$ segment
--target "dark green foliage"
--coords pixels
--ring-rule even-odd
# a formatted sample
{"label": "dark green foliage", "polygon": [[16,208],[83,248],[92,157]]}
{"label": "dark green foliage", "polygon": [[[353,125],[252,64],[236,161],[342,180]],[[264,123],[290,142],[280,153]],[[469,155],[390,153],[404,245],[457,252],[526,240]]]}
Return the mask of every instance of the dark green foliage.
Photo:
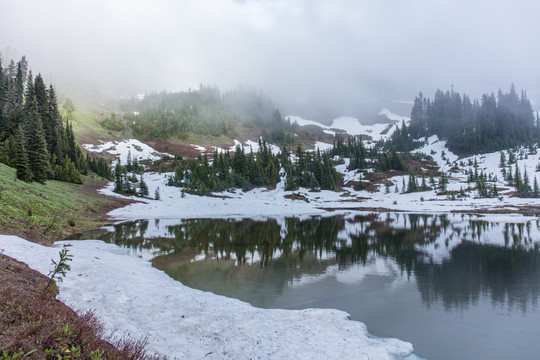
{"label": "dark green foliage", "polygon": [[[120,193],[128,195],[138,195],[136,188],[130,183],[137,182],[137,178],[133,176],[128,175],[127,167],[121,165],[119,161],[117,161],[114,171],[114,175],[115,183],[114,191]],[[146,193],[148,190],[146,187]]]}
{"label": "dark green foliage", "polygon": [[139,196],[143,197],[149,195],[149,191],[148,187],[143,178],[142,175],[141,175],[139,183]]}
{"label": "dark green foliage", "polygon": [[532,189],[531,187],[529,177],[525,168],[522,176],[517,164],[516,162],[515,169],[513,180],[511,183],[516,189],[516,195],[519,197],[537,197],[538,187],[537,181],[535,176],[534,185]]}
{"label": "dark green foliage", "polygon": [[6,106],[7,83],[7,79],[5,75],[4,76],[4,71],[2,66],[1,57],[0,58],[0,141],[3,140],[7,125],[7,121],[5,111]]}
{"label": "dark green foliage", "polygon": [[121,121],[117,118],[115,113],[112,113],[110,117],[105,119],[101,122],[101,126],[106,129],[108,130],[115,131],[119,131],[123,130],[124,127]]}
{"label": "dark green foliage", "polygon": [[439,181],[438,185],[441,192],[445,192],[447,190],[448,178],[446,174],[447,173],[441,172]]}
{"label": "dark green foliage", "polygon": [[202,194],[208,193],[210,191],[220,191],[235,187],[247,191],[253,186],[275,186],[279,180],[278,170],[280,167],[279,160],[279,156],[272,154],[267,144],[264,140],[259,140],[259,152],[256,157],[253,152],[246,154],[244,148],[238,146],[233,156],[228,152],[222,153],[214,152],[214,162],[209,166],[208,158],[199,156],[197,160],[184,160],[181,165],[177,166],[175,173],[169,180],[169,185],[183,186],[187,191]]}
{"label": "dark green foliage", "polygon": [[45,137],[43,130],[40,116],[38,112],[37,103],[35,99],[29,99],[30,105],[28,106],[27,121],[28,135],[28,156],[33,180],[44,184],[51,173],[50,160]]}
{"label": "dark green foliage", "polygon": [[344,143],[341,137],[337,136],[334,141],[334,146],[332,150],[330,150],[330,156],[335,156],[337,155],[350,158],[350,162],[348,168],[350,170],[362,169],[366,167],[366,151],[364,147],[361,139],[357,137],[349,137],[346,144]]}
{"label": "dark green foliage", "polygon": [[354,137],[349,137],[346,143],[337,135],[334,141],[334,146],[329,152],[329,156],[340,156],[350,158],[348,169],[349,171],[363,169],[370,167],[380,171],[396,170],[399,171],[406,171],[406,167],[403,162],[401,155],[394,150],[391,152],[390,156],[384,149],[385,144],[380,144],[369,151],[366,151],[360,138]]}
{"label": "dark green foliage", "polygon": [[[40,73],[33,79],[32,73],[28,71],[28,64],[24,56],[17,65],[12,61],[5,72],[0,65],[0,161],[10,166],[18,167],[18,178],[27,181],[35,181],[43,183],[49,178],[76,183],[82,183],[81,173],[86,174],[89,168],[99,172],[103,176],[110,177],[110,171],[107,164],[103,159],[97,163],[85,161],[81,148],[76,144],[71,123],[64,126],[58,110],[56,95],[52,84],[47,88]],[[28,179],[26,168],[30,170],[31,175]],[[24,159],[25,151],[28,167]]]}
{"label": "dark green foliage", "polygon": [[214,152],[211,166],[206,156],[200,156],[196,159],[180,160],[176,162],[175,172],[168,180],[168,185],[181,187],[188,192],[203,195],[213,191],[222,191],[228,189],[238,188],[247,191],[253,187],[268,186],[275,186],[280,180],[279,169],[284,168],[286,174],[285,185],[285,190],[294,190],[299,186],[308,187],[314,190],[323,189],[335,189],[339,177],[328,154],[318,152],[314,155],[305,152],[299,147],[295,161],[289,159],[288,150],[284,147],[282,153],[272,154],[266,141],[259,139],[259,151],[256,155],[251,151],[247,154],[244,148],[238,146],[232,155],[228,151],[223,153]]}
{"label": "dark green foliage", "polygon": [[119,161],[117,161],[114,171],[115,185],[114,191],[116,192],[120,192],[124,191],[123,168],[122,170],[122,167]]}
{"label": "dark green foliage", "polygon": [[466,154],[495,151],[535,141],[540,138],[540,129],[535,120],[530,101],[523,90],[519,96],[513,85],[507,94],[499,90],[497,97],[493,94],[484,94],[480,101],[471,102],[467,95],[462,95],[453,91],[444,92],[437,90],[433,102],[424,98],[421,93],[416,98],[411,114],[411,121],[409,131],[414,138],[427,137],[435,134],[442,139],[446,139],[449,149],[458,154]]}
{"label": "dark green foliage", "polygon": [[55,90],[51,84],[48,91],[48,102],[47,111],[43,120],[46,125],[46,137],[48,144],[48,149],[51,155],[53,154],[62,155],[62,150],[58,149],[60,138],[59,140],[58,131],[61,126],[62,128],[62,120],[60,114],[58,110],[57,100]]}
{"label": "dark green foliage", "polygon": [[407,189],[407,193],[415,192],[419,190],[418,188],[418,184],[414,172],[411,170],[409,173],[409,179]]}
{"label": "dark green foliage", "polygon": [[111,169],[106,160],[100,157],[95,157],[87,153],[85,162],[88,170],[93,172],[100,176],[108,179],[112,179],[111,173]]}
{"label": "dark green foliage", "polygon": [[65,156],[63,161],[59,164],[53,165],[53,178],[57,180],[79,184],[82,184],[83,182],[80,172],[77,169],[72,161],[66,156]]}
{"label": "dark green foliage", "polygon": [[415,141],[411,135],[409,130],[406,125],[404,121],[402,121],[401,128],[397,127],[390,139],[383,143],[383,149],[402,152],[408,152],[413,150],[423,145],[422,141]]}
{"label": "dark green foliage", "polygon": [[317,189],[328,190],[335,190],[337,182],[339,181],[339,176],[330,158],[330,152],[321,152],[319,151],[315,154],[303,151],[299,144],[296,153],[296,162],[287,164],[285,168],[287,174],[287,178],[285,186],[285,190],[292,190],[300,186],[305,187],[313,188],[313,185],[318,184]]}
{"label": "dark green foliage", "polygon": [[23,181],[28,182],[32,180],[32,174],[30,170],[30,166],[26,149],[24,134],[22,128],[20,124],[15,135],[15,157],[14,155],[15,166],[17,170],[16,175],[18,179]]}

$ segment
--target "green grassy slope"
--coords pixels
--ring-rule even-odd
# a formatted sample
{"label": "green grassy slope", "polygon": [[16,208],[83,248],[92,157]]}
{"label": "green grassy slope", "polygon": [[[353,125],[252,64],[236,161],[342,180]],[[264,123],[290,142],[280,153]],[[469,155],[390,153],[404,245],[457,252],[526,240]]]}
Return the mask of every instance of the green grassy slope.
{"label": "green grassy slope", "polygon": [[0,163],[0,232],[8,234],[15,234],[30,240],[48,244],[69,234],[102,225],[108,211],[115,207],[125,205],[126,201],[97,194],[96,189],[103,186],[107,181],[91,176],[84,177],[84,185],[78,185],[50,180],[44,185],[37,183],[26,183],[16,179],[14,169]]}

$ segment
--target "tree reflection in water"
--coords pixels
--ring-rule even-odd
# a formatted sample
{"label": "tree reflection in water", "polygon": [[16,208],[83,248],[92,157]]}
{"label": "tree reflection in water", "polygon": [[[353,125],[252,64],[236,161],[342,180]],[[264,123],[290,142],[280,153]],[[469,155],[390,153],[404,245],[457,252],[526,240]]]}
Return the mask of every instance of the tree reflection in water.
{"label": "tree reflection in water", "polygon": [[473,215],[453,214],[434,215],[393,213],[373,213],[301,218],[228,219],[145,220],[115,225],[113,231],[102,236],[103,240],[141,252],[151,253],[153,265],[189,286],[243,299],[258,297],[258,304],[271,306],[271,292],[277,296],[291,283],[301,278],[325,276],[330,270],[345,271],[353,266],[365,266],[376,257],[395,262],[402,273],[395,276],[414,277],[425,307],[441,302],[448,311],[474,305],[483,294],[489,296],[494,306],[506,305],[526,312],[528,306],[537,306],[540,287],[540,266],[537,262],[539,251],[539,221],[518,224],[488,222]]}

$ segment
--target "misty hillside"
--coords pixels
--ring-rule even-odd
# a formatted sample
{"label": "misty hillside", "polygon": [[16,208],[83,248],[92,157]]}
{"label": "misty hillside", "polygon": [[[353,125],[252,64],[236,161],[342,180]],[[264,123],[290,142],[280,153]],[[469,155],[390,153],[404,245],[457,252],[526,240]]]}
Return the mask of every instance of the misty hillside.
{"label": "misty hillside", "polygon": [[173,93],[153,93],[145,95],[141,100],[134,99],[124,104],[126,125],[132,129],[135,136],[145,139],[166,139],[174,138],[185,140],[191,135],[213,136],[218,137],[222,135],[226,136],[232,131],[241,127],[250,128],[257,127],[264,128],[271,142],[292,142],[291,135],[292,125],[285,122],[279,111],[267,97],[252,90],[240,89],[223,93],[217,87],[206,87],[201,85],[199,89]]}

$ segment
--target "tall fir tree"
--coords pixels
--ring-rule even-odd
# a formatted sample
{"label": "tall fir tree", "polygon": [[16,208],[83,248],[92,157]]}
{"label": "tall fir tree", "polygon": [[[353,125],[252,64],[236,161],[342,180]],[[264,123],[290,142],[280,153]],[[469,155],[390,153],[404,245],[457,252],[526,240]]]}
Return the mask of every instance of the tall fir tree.
{"label": "tall fir tree", "polygon": [[14,107],[17,106],[21,106],[23,105],[24,97],[24,79],[22,70],[20,61],[17,66],[17,73],[14,81],[13,90]]}
{"label": "tall fir tree", "polygon": [[7,85],[5,81],[6,77],[5,77],[2,65],[1,56],[0,59],[0,141],[2,141],[5,133],[7,130],[7,117],[5,113],[5,109],[7,90]]}
{"label": "tall fir tree", "polygon": [[66,131],[65,129],[66,137],[66,148],[65,150],[67,155],[75,165],[77,167],[79,167],[79,165],[77,153],[77,146],[75,142],[75,138],[74,136],[72,124],[70,122],[66,122]]}
{"label": "tall fir tree", "polygon": [[14,159],[16,170],[16,175],[17,179],[22,180],[29,183],[32,179],[32,174],[30,170],[30,166],[28,156],[26,149],[24,133],[21,124],[17,128],[15,135],[15,154]]}
{"label": "tall fir tree", "polygon": [[148,196],[149,194],[149,190],[147,185],[143,178],[142,174],[140,177],[139,188],[139,196]]}
{"label": "tall fir tree", "polygon": [[46,180],[52,172],[50,166],[50,159],[39,113],[35,98],[31,98],[30,101],[27,123],[28,131],[27,137],[28,141],[28,155],[30,164],[30,168],[33,176],[33,180],[44,184]]}
{"label": "tall fir tree", "polygon": [[[27,80],[24,97],[24,108],[23,106],[24,116],[23,129],[27,138],[28,138],[29,134],[29,123],[28,119],[30,119],[32,111],[32,105],[35,100],[34,89],[33,78],[32,73],[30,70]],[[36,105],[36,113],[37,111],[37,103]]]}
{"label": "tall fir tree", "polygon": [[59,140],[58,137],[58,128],[62,126],[60,112],[59,114],[56,95],[52,83],[49,87],[47,95],[48,100],[46,117],[47,131],[50,133],[46,133],[48,149],[50,154],[59,154],[57,149]]}

